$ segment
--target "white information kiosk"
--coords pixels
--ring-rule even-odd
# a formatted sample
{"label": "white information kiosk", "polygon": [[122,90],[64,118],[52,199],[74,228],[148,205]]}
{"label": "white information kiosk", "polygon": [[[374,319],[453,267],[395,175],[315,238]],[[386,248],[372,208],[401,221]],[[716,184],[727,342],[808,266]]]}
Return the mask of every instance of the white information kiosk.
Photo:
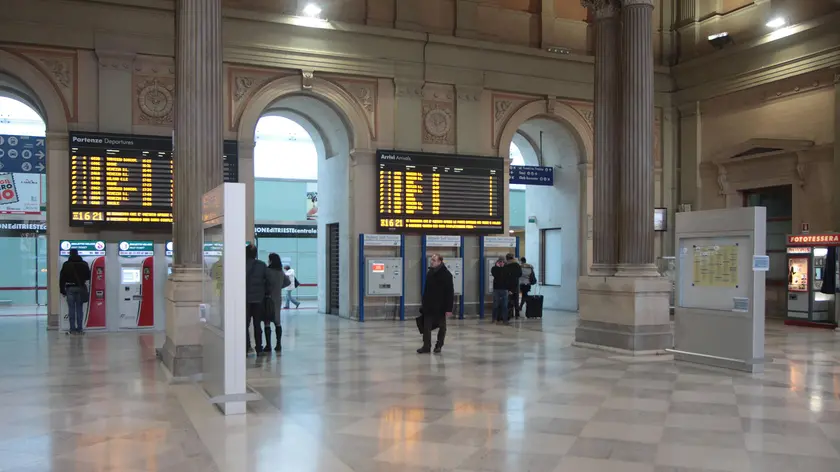
{"label": "white information kiosk", "polygon": [[[197,314],[204,322],[201,341],[203,352],[203,387],[212,402],[226,415],[246,414],[246,402],[260,397],[246,393],[246,342],[247,330],[243,316],[246,307],[245,290],[245,220],[245,185],[237,183],[226,183],[205,194],[202,201],[205,253],[205,276],[203,286],[203,302]],[[208,245],[212,246],[214,254],[208,257],[206,253]]]}
{"label": "white information kiosk", "polygon": [[764,370],[765,275],[770,265],[765,252],[766,224],[766,210],[763,206],[732,209],[677,213],[676,218],[677,278],[675,316],[675,348],[671,351],[677,360],[757,373]]}
{"label": "white information kiosk", "polygon": [[155,296],[154,243],[150,241],[120,241],[118,245],[118,257],[120,280],[120,285],[118,291],[119,323],[118,329],[153,329],[155,325]]}
{"label": "white information kiosk", "polygon": [[358,251],[359,285],[358,317],[360,322],[365,322],[366,311],[380,317],[405,319],[404,275],[405,255],[404,235],[374,234],[360,234]]}
{"label": "white information kiosk", "polygon": [[[84,306],[83,329],[103,329],[107,328],[106,297],[106,243],[102,241],[74,240],[64,240],[60,242],[58,265],[59,274],[63,264],[67,261],[72,249],[76,249],[82,259],[87,262],[91,270],[91,280],[89,286],[89,300]],[[68,331],[70,326],[66,301],[62,298],[59,310],[60,330]]]}

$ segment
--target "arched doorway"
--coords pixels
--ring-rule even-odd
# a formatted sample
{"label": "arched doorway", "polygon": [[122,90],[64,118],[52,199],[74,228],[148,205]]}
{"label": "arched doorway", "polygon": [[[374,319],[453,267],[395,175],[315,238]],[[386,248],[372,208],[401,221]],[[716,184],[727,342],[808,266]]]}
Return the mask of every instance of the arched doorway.
{"label": "arched doorway", "polygon": [[46,214],[46,124],[40,114],[22,99],[10,94],[0,95],[0,188],[0,252],[0,258],[16,270],[0,272],[0,306],[11,306],[15,313],[31,314],[33,307],[47,305],[48,300],[47,285],[48,268],[47,261]]}
{"label": "arched doorway", "polygon": [[288,266],[299,287],[290,287],[286,294],[286,309],[306,309],[317,308],[318,291],[318,244],[317,231],[318,205],[318,183],[319,153],[312,136],[296,119],[302,119],[294,114],[272,109],[259,119],[256,129],[254,153],[254,215],[260,259],[267,260],[270,253],[278,253],[284,266]]}
{"label": "arched doorway", "polygon": [[500,156],[510,159],[510,165],[549,166],[554,168],[554,186],[510,186],[510,225],[512,230],[524,236],[524,254],[535,269],[546,309],[578,311],[577,281],[579,276],[586,274],[591,261],[590,240],[587,223],[591,214],[591,173],[592,131],[586,120],[574,108],[556,102],[551,113],[543,100],[526,104],[510,117],[499,138]]}
{"label": "arched doorway", "polygon": [[353,317],[353,292],[355,288],[355,262],[352,256],[353,238],[358,221],[354,218],[353,196],[362,182],[353,182],[351,164],[359,167],[362,154],[372,162],[370,123],[355,100],[345,91],[331,82],[314,77],[311,87],[304,89],[299,78],[285,77],[267,84],[252,97],[242,114],[239,125],[239,143],[255,143],[257,123],[264,117],[279,117],[292,121],[305,130],[317,152],[317,241],[316,267],[309,272],[316,274],[318,312]]}

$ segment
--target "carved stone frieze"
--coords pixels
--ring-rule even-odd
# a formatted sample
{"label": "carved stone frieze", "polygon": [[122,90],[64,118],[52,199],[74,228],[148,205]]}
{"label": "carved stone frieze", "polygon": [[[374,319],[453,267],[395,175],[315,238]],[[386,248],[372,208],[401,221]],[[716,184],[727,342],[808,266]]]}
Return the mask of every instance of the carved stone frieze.
{"label": "carved stone frieze", "polygon": [[34,48],[9,48],[8,51],[22,57],[39,69],[52,84],[62,99],[67,120],[74,123],[77,119],[77,112],[78,66],[77,55],[75,51]]}
{"label": "carved stone frieze", "polygon": [[95,51],[100,68],[104,69],[117,70],[127,72],[132,72],[134,68],[134,63],[137,57],[137,54],[118,52],[97,50]]}
{"label": "carved stone frieze", "polygon": [[310,90],[313,88],[314,76],[314,71],[309,70],[302,70],[301,73],[302,83],[301,81],[302,88],[306,90]]}
{"label": "carved stone frieze", "polygon": [[457,95],[457,99],[461,101],[468,102],[476,102],[481,101],[482,96],[483,92],[483,88],[480,87],[456,86]]}
{"label": "carved stone frieze", "polygon": [[593,104],[589,102],[568,101],[564,103],[571,107],[580,114],[587,123],[590,128],[594,128],[594,109]]}
{"label": "carved stone frieze", "polygon": [[289,71],[249,68],[229,67],[227,70],[227,91],[228,125],[230,131],[235,131],[238,126],[241,114],[251,97],[264,86],[270,82],[276,79],[294,74],[294,71]]}
{"label": "carved stone frieze", "polygon": [[541,99],[540,97],[505,93],[494,93],[491,95],[490,122],[492,125],[492,142],[494,147],[498,146],[498,141],[503,130],[513,114],[526,104]]}
{"label": "carved stone frieze", "polygon": [[330,77],[329,80],[345,90],[350,94],[359,105],[366,116],[376,137],[378,98],[378,80],[372,79],[337,77]]}
{"label": "carved stone frieze", "polygon": [[455,93],[453,88],[451,85],[428,83],[423,86],[422,93],[424,100],[437,101],[441,101],[451,103],[455,101]]}
{"label": "carved stone frieze", "polygon": [[455,145],[455,108],[452,102],[445,102],[428,100],[424,100],[422,106],[422,122],[423,140],[424,144]]}
{"label": "carved stone frieze", "polygon": [[[175,65],[172,58],[166,58],[147,56],[137,56],[133,62],[133,124],[138,125],[172,127],[174,122],[175,98]],[[113,55],[114,61],[109,60],[110,65],[114,66],[118,69],[122,68],[122,63],[119,56]]]}
{"label": "carved stone frieze", "polygon": [[172,126],[174,118],[175,98],[175,79],[168,77],[139,77],[135,82],[135,94],[134,122],[139,125]]}

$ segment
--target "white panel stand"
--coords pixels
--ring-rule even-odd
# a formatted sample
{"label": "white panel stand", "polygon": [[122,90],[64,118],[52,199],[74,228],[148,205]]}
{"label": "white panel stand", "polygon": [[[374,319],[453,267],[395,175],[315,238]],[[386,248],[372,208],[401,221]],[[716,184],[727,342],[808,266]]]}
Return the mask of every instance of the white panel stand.
{"label": "white panel stand", "polygon": [[764,371],[765,299],[765,272],[754,263],[754,256],[766,256],[766,209],[762,207],[731,209],[681,213],[676,214],[677,279],[675,309],[675,347],[672,351],[676,360],[756,373]]}
{"label": "white panel stand", "polygon": [[245,288],[245,243],[246,239],[245,184],[226,183],[203,195],[204,242],[222,242],[223,255],[209,267],[205,265],[205,276],[203,292],[203,304],[197,315],[204,321],[202,334],[203,362],[202,384],[211,401],[226,415],[246,414],[246,402],[258,399],[258,395],[248,393],[246,387],[246,327],[242,317],[246,310]]}

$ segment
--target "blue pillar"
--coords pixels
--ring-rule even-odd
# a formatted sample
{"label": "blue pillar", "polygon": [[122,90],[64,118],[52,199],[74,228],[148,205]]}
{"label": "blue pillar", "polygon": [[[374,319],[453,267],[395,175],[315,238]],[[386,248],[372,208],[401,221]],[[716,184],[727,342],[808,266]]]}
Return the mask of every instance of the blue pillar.
{"label": "blue pillar", "polygon": [[459,256],[462,260],[462,268],[461,293],[459,303],[459,319],[464,320],[465,302],[465,275],[466,271],[464,270],[465,260],[464,256],[465,252],[464,247],[464,237],[461,235],[460,240]]}
{"label": "blue pillar", "polygon": [[479,303],[479,318],[483,320],[485,309],[485,293],[486,289],[485,284],[486,279],[485,274],[486,269],[485,264],[485,245],[484,236],[479,236],[479,295],[478,299]]}
{"label": "blue pillar", "polygon": [[403,321],[405,320],[405,293],[406,289],[405,284],[405,274],[406,270],[405,255],[405,236],[404,234],[400,236],[400,256],[402,260],[402,264],[403,268],[401,272],[402,282],[402,294],[400,298],[400,320]]}

